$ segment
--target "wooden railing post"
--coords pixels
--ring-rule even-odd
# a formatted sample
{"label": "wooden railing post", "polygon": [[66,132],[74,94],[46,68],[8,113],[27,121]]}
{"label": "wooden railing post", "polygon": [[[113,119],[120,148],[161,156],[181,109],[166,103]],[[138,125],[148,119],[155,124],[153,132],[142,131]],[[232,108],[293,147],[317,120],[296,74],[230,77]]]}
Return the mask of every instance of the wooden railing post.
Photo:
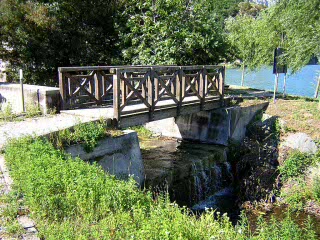
{"label": "wooden railing post", "polygon": [[[128,92],[127,89],[128,91],[127,84],[126,86],[125,81],[121,81],[120,84],[122,96],[121,103],[122,101],[121,105],[125,105]],[[127,80],[128,78],[127,73],[124,73],[124,76]]]}
{"label": "wooden railing post", "polygon": [[117,74],[113,75],[113,105],[114,113],[115,127],[119,127],[120,125],[120,116],[121,118],[120,109],[120,74],[120,70],[118,69],[116,69],[116,73]]}
{"label": "wooden railing post", "polygon": [[200,82],[199,85],[199,94],[201,98],[200,101],[200,110],[203,110],[204,109],[205,97],[205,80],[206,78],[205,73],[206,75],[205,70],[204,65],[202,69],[199,69],[199,74],[200,72],[199,77]]}
{"label": "wooden railing post", "polygon": [[148,86],[147,88],[148,98],[148,103],[149,103],[151,107],[149,109],[149,121],[153,121],[154,119],[155,101],[155,92],[154,75],[154,70],[152,66],[149,71],[148,81],[147,82]]}
{"label": "wooden railing post", "polygon": [[102,104],[102,96],[103,94],[102,95],[103,88],[102,90],[103,86],[102,82],[103,78],[102,75],[99,71],[95,71],[97,72],[94,74],[94,78],[95,94],[95,98],[97,99],[98,103],[98,104]]}
{"label": "wooden railing post", "polygon": [[176,77],[176,97],[178,101],[177,110],[177,116],[179,116],[181,111],[183,95],[182,92],[183,94],[183,72],[182,67],[179,67],[178,73]]}
{"label": "wooden railing post", "polygon": [[65,81],[65,74],[59,70],[58,72],[59,74],[59,84],[61,99],[61,110],[63,110],[67,109],[67,85]]}
{"label": "wooden railing post", "polygon": [[225,66],[223,66],[220,72],[219,77],[219,92],[221,100],[225,99],[224,98],[224,89],[225,73]]}

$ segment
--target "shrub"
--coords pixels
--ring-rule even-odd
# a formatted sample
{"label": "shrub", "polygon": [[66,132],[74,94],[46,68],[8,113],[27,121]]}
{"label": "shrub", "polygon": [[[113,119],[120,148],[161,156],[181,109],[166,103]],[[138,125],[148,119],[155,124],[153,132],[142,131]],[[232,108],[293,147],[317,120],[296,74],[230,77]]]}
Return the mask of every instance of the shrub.
{"label": "shrub", "polygon": [[320,179],[318,175],[313,181],[313,195],[315,199],[319,202],[320,202]]}
{"label": "shrub", "polygon": [[84,150],[87,152],[91,152],[97,145],[98,141],[104,137],[111,136],[107,131],[106,127],[106,123],[102,120],[98,122],[81,123],[75,126],[73,130],[67,129],[59,131],[58,134],[54,134],[50,137],[50,141],[59,149],[63,149],[64,146],[68,146],[74,144],[83,144]]}
{"label": "shrub", "polygon": [[[279,222],[272,223],[270,226],[263,221],[259,225],[256,235],[252,235],[249,229],[248,221],[244,218],[235,228],[225,215],[215,220],[215,215],[214,211],[209,211],[198,217],[193,215],[186,208],[182,208],[170,202],[169,198],[160,196],[154,200],[149,193],[139,190],[132,179],[126,182],[118,180],[105,172],[95,164],[91,165],[79,159],[73,159],[57,149],[47,140],[26,138],[18,140],[14,140],[7,145],[5,152],[5,157],[14,181],[14,187],[20,194],[31,211],[39,229],[39,237],[47,239],[240,239],[278,239],[277,234],[285,239],[289,237],[293,239],[314,239],[311,228],[301,229],[291,220],[283,224]],[[289,232],[294,228],[295,234]]]}
{"label": "shrub", "polygon": [[279,167],[279,170],[284,180],[286,180],[290,178],[297,177],[303,174],[307,168],[311,165],[313,161],[312,157],[306,154],[299,152],[295,151],[297,152],[293,152],[284,162],[283,165]]}
{"label": "shrub", "polygon": [[138,202],[149,204],[151,200],[142,192],[137,192],[134,180],[127,182],[123,182],[110,175],[105,174],[102,168],[95,165],[90,165],[80,159],[72,159],[54,148],[52,144],[45,140],[25,138],[25,139],[12,141],[6,149],[6,160],[10,167],[12,176],[19,187],[19,191],[25,195],[27,204],[35,211],[41,213],[42,216],[52,220],[61,220],[79,215],[87,218],[92,221],[96,221],[106,216],[110,211],[119,210],[130,210],[132,205]]}

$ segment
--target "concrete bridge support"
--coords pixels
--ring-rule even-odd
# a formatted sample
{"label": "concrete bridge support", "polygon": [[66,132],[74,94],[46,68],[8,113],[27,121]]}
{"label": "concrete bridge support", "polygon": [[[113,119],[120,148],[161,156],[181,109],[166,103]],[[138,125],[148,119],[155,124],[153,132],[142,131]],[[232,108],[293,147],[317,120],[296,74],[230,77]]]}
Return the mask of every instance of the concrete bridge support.
{"label": "concrete bridge support", "polygon": [[230,141],[241,141],[245,136],[247,126],[256,115],[261,111],[267,109],[269,102],[262,103],[245,107],[237,106],[222,108],[209,111],[203,111],[198,113],[186,115],[182,115],[175,118],[171,118],[147,123],[146,128],[163,136],[176,138],[180,139],[196,141],[213,144],[217,144],[227,146]]}

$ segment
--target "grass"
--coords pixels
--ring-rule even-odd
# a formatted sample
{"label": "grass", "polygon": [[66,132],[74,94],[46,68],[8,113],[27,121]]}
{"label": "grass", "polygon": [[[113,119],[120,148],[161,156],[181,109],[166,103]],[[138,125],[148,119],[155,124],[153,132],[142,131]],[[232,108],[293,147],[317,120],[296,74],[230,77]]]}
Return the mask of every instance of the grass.
{"label": "grass", "polygon": [[11,103],[2,104],[4,103],[0,104],[0,122],[4,122],[21,121],[27,118],[31,118],[41,116],[42,114],[38,106],[33,105],[31,104],[27,104],[26,107],[26,112],[24,113],[19,113],[21,114],[14,113]]}
{"label": "grass", "polygon": [[33,219],[38,223],[39,237],[47,239],[317,239],[310,224],[306,224],[304,228],[300,228],[289,218],[281,222],[275,221],[268,223],[262,219],[258,224],[256,232],[252,233],[245,216],[236,226],[232,225],[227,216],[224,215],[215,219],[214,211],[208,211],[200,216],[195,216],[187,209],[169,201],[165,194],[153,198],[151,192],[139,190],[132,179],[126,182],[118,180],[113,176],[105,173],[102,168],[96,165],[91,165],[79,159],[74,159],[54,147],[52,143],[47,140],[39,139],[26,138],[10,142],[7,146],[5,152],[5,158],[9,166],[10,173],[14,180],[14,191],[29,209]]}
{"label": "grass", "polygon": [[287,128],[294,132],[304,132],[309,135],[316,140],[320,140],[320,114],[319,105],[317,101],[308,101],[304,99],[298,99],[290,100],[278,99],[274,105],[274,103],[270,103],[266,113],[270,115],[277,116],[284,120],[286,122]]}
{"label": "grass", "polygon": [[279,166],[279,170],[284,182],[284,185],[281,190],[281,196],[284,198],[285,202],[289,204],[292,209],[297,210],[304,210],[308,205],[311,201],[315,202],[320,206],[320,150],[317,154],[313,155],[302,153],[296,151],[291,153],[281,166]]}
{"label": "grass", "polygon": [[154,134],[152,134],[154,133],[143,126],[133,126],[135,127],[131,127],[128,129],[136,131],[138,135],[139,138],[142,139],[148,139],[152,138]]}
{"label": "grass", "polygon": [[279,168],[278,168],[280,172],[282,177],[284,180],[288,180],[290,178],[294,178],[302,176],[305,172],[308,167],[315,161],[312,156],[296,151],[294,151],[284,162]]}
{"label": "grass", "polygon": [[106,124],[105,120],[101,119],[97,122],[80,123],[72,128],[74,129],[68,129],[62,130],[57,133],[51,134],[49,137],[54,146],[59,149],[63,149],[67,146],[78,144],[82,144],[85,151],[88,152],[92,152],[97,145],[98,141],[106,137],[116,137],[122,135],[122,131],[107,128],[107,124]]}
{"label": "grass", "polygon": [[[21,209],[22,201],[18,201],[17,196],[13,193],[11,193],[7,195],[0,195],[0,225],[2,229],[0,233],[0,238],[19,238],[24,232],[24,231],[23,227],[19,224],[17,220],[17,216],[19,215],[19,211],[17,210]],[[0,176],[1,179],[3,177],[1,176]],[[0,173],[2,175],[1,170]]]}

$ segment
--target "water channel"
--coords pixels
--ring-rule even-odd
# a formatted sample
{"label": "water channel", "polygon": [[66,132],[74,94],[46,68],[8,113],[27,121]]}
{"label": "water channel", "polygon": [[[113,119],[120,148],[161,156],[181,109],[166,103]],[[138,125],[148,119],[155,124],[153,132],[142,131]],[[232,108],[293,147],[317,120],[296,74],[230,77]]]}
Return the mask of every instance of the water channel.
{"label": "water channel", "polygon": [[[227,213],[233,223],[236,223],[239,218],[240,211],[238,197],[236,190],[237,182],[234,181],[235,166],[228,162],[227,156],[228,150],[226,147],[190,142],[182,142],[172,139],[140,139],[140,144],[145,170],[145,188],[149,189],[156,193],[169,193],[171,201],[175,201],[179,206],[186,206],[194,212],[199,213],[203,212],[207,208],[215,209],[222,214]],[[274,217],[278,220],[284,219],[289,212],[285,206],[276,206],[268,211],[255,211],[246,213],[253,231],[255,230],[256,223],[259,216],[263,216],[267,219]],[[291,213],[292,218],[303,227],[310,216],[315,230],[320,238],[320,219],[305,213]]]}
{"label": "water channel", "polygon": [[231,217],[235,217],[239,214],[233,187],[233,175],[232,166],[227,160],[227,148],[220,146],[196,143],[188,142],[181,142],[171,139],[150,139],[140,141],[145,170],[145,187],[150,189],[154,192],[168,192],[172,201],[176,201],[181,206],[186,206],[194,211],[201,212],[208,208],[213,208],[222,213],[228,213]]}

